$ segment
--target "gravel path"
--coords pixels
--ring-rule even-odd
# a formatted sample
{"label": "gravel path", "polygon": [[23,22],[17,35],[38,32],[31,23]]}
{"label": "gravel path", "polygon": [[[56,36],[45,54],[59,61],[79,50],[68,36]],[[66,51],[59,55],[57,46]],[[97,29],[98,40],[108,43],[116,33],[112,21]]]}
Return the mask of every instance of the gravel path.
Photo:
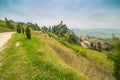
{"label": "gravel path", "polygon": [[0,53],[4,48],[4,46],[8,41],[11,37],[13,33],[16,33],[14,32],[7,32],[3,33],[0,33]]}

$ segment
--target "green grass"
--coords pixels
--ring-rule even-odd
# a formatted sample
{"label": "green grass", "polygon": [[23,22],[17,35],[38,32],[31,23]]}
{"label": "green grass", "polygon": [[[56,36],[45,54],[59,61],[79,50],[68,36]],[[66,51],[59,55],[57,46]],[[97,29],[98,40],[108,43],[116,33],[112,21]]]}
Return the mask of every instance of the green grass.
{"label": "green grass", "polygon": [[0,33],[3,32],[8,32],[15,31],[15,30],[4,27],[1,27],[0,25]]}
{"label": "green grass", "polygon": [[[26,39],[26,36],[22,34],[14,34],[12,38],[7,45],[9,46],[1,53],[0,54],[3,58],[0,61],[0,62],[2,65],[0,68],[0,79],[7,80],[85,80],[85,77],[81,76],[80,73],[73,68],[64,63],[64,62],[56,53],[53,48],[44,41],[46,40],[42,38],[44,37],[38,37],[38,35],[33,35],[31,40]],[[18,46],[16,46],[17,41],[18,42],[21,44]],[[35,36],[37,37],[34,37]]]}
{"label": "green grass", "polygon": [[[114,65],[113,61],[110,59],[108,59],[108,56],[104,53],[88,49],[83,48],[80,46],[73,44],[69,44],[68,42],[61,40],[58,41],[63,45],[64,45],[69,48],[70,48],[75,51],[74,55],[75,53],[80,59],[81,61],[82,59],[82,57],[86,59],[87,60],[83,60],[83,63],[78,62],[80,63],[78,64],[81,64],[85,67],[83,69],[84,71],[82,71],[86,76],[86,71],[87,69],[87,74],[88,73],[94,74],[95,71],[95,74],[99,75],[102,79],[103,78],[107,77],[108,79],[105,80],[113,80],[114,79],[112,73],[113,73]],[[86,69],[85,71],[84,69],[86,68]],[[90,75],[87,75],[87,77],[88,76]],[[91,72],[92,69],[92,73]]]}
{"label": "green grass", "polygon": [[[41,34],[36,33],[36,35],[39,35],[40,40],[44,40],[44,43],[48,43],[46,44],[51,47],[55,52],[64,62],[65,63],[72,67],[81,74],[87,77],[87,79],[94,80],[114,80],[114,78],[112,74],[113,70],[113,62],[111,60],[107,59],[107,57],[104,53],[88,49],[86,49],[76,45],[70,44],[69,43],[62,40],[63,41],[60,41],[60,43],[58,41],[51,37],[51,38],[46,34],[39,33]],[[38,37],[38,36],[35,36],[37,37]],[[62,44],[60,44],[61,42]],[[93,52],[93,56],[92,54]],[[92,56],[89,56],[90,55]]]}
{"label": "green grass", "polygon": [[68,44],[70,43],[64,41],[60,41],[60,42],[68,47],[73,49],[79,57],[79,55],[82,55],[84,57],[85,57],[93,62],[105,65],[106,66],[110,66],[111,64],[111,68],[113,64],[112,60],[108,59],[107,55],[104,53],[93,50],[83,48],[80,46],[72,44]]}
{"label": "green grass", "polygon": [[[60,41],[60,42],[51,37],[48,37],[48,35],[44,33],[39,32],[36,32],[32,33],[32,39],[30,40],[26,39],[26,36],[22,34],[14,34],[12,38],[7,45],[8,46],[5,50],[4,52],[0,53],[0,54],[2,57],[2,59],[0,59],[0,63],[2,63],[2,65],[0,68],[0,79],[11,80],[19,80],[17,79],[26,80],[86,80],[84,79],[91,80],[114,80],[114,77],[112,76],[113,66],[113,62],[107,58],[107,57],[104,53],[88,49],[83,48],[79,46],[73,44],[69,44],[69,43],[64,41]],[[15,44],[19,42],[21,44],[18,46]]]}
{"label": "green grass", "polygon": [[6,32],[15,31],[15,29],[10,29],[7,25],[6,27],[6,22],[2,20],[0,20],[0,34],[2,32]]}

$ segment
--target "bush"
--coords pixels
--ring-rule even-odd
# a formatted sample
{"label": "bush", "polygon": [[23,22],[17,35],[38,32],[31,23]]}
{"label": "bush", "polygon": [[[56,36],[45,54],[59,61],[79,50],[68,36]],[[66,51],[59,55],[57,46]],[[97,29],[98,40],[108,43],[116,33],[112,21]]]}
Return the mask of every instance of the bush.
{"label": "bush", "polygon": [[114,75],[116,78],[116,80],[120,80],[120,54],[116,56],[114,60]]}
{"label": "bush", "polygon": [[71,34],[69,37],[69,42],[72,43],[77,43],[78,38],[75,34]]}
{"label": "bush", "polygon": [[28,39],[31,39],[31,31],[29,27],[30,26],[27,26],[26,31],[26,35]]}

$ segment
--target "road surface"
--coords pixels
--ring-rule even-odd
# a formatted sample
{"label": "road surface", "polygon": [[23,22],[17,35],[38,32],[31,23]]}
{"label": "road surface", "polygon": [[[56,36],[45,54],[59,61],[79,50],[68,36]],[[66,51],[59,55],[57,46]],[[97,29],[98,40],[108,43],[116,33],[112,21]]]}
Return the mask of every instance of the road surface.
{"label": "road surface", "polygon": [[4,46],[8,41],[11,37],[13,33],[16,33],[14,32],[3,32],[5,33],[0,33],[0,53],[4,48]]}

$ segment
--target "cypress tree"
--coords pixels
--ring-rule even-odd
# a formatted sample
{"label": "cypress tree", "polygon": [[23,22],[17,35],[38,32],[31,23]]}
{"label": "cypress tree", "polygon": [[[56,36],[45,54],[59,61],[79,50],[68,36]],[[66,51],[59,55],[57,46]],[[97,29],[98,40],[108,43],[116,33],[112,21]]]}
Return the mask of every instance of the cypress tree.
{"label": "cypress tree", "polygon": [[100,40],[97,44],[98,51],[101,51],[102,49],[102,47],[100,42]]}
{"label": "cypress tree", "polygon": [[27,26],[26,31],[26,35],[28,39],[31,39],[31,31],[29,27],[30,26]]}
{"label": "cypress tree", "polygon": [[17,33],[21,33],[21,28],[20,24],[17,24]]}

